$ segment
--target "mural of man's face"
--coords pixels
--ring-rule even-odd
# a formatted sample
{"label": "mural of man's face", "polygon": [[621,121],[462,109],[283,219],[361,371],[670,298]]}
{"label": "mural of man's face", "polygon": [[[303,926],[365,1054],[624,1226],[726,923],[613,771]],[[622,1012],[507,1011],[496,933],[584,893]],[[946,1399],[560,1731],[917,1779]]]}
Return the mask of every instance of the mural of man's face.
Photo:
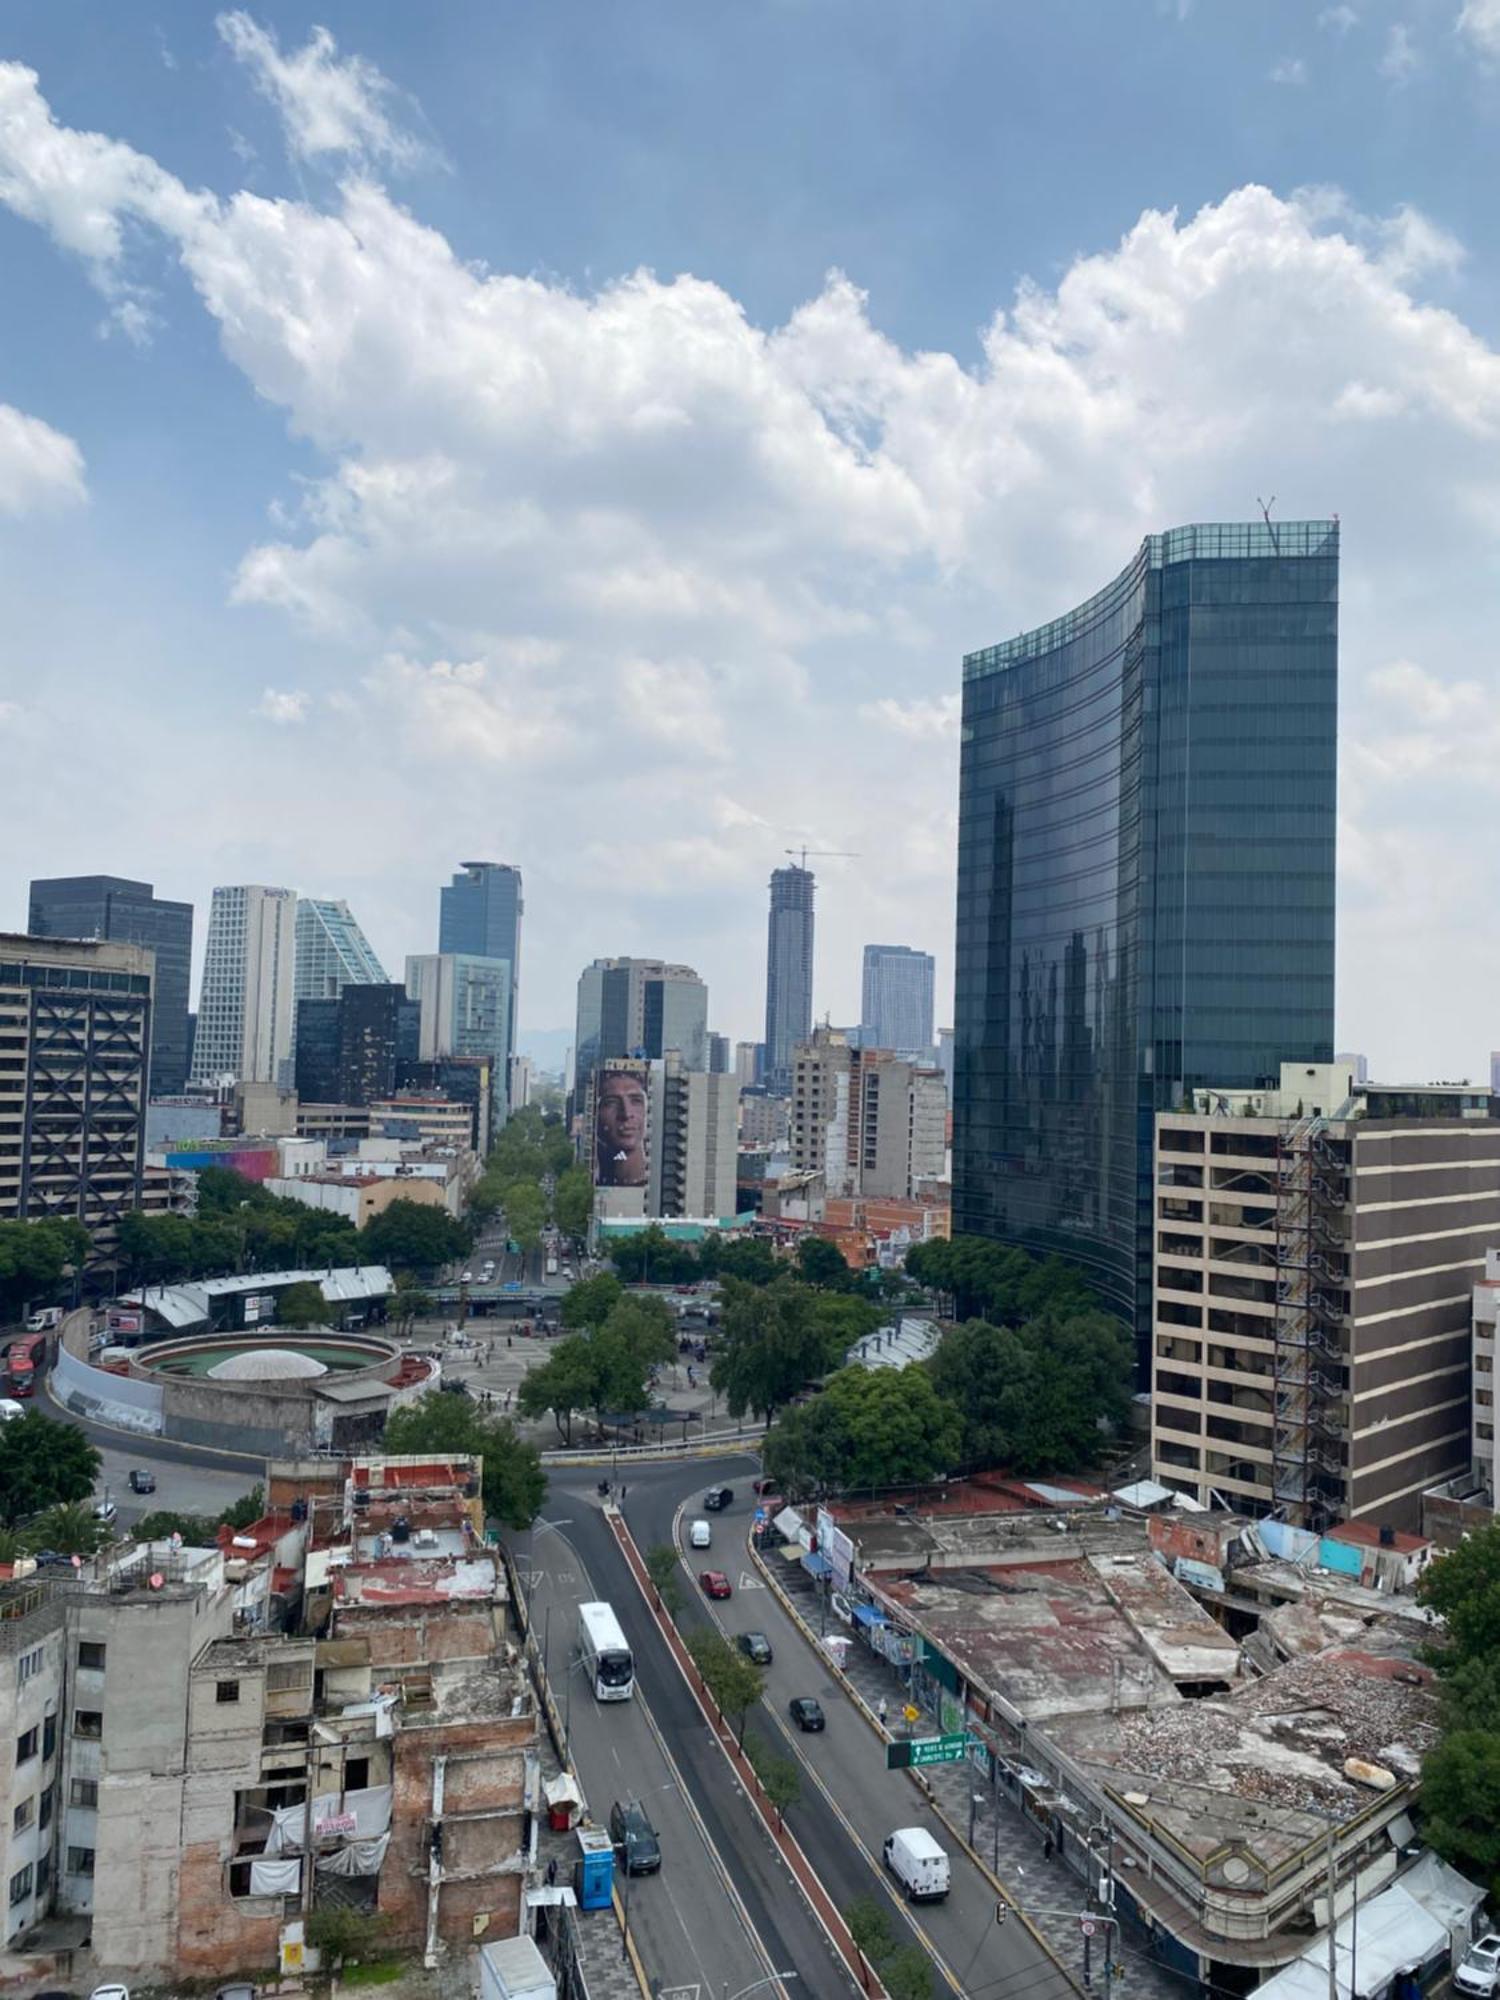
{"label": "mural of man's face", "polygon": [[596,1121],[598,1142],[604,1167],[615,1166],[617,1170],[611,1177],[623,1179],[633,1171],[640,1174],[644,1167],[643,1153],[647,1124],[647,1097],[641,1080],[627,1073],[610,1072],[601,1079]]}

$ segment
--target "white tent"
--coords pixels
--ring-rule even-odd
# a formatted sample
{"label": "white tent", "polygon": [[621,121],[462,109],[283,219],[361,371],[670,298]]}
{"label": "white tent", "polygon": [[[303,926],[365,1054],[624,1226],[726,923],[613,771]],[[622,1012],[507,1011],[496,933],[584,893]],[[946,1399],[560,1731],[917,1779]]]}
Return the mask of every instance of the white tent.
{"label": "white tent", "polygon": [[[1433,1855],[1427,1855],[1402,1878],[1338,1923],[1336,1934],[1336,1984],[1341,2000],[1381,2000],[1403,1968],[1429,1968],[1447,1962],[1457,1942],[1467,1937],[1473,1911],[1483,1899],[1483,1892]],[[1255,1989],[1255,2000],[1328,2000],[1328,1936],[1325,1932],[1302,1956]]]}

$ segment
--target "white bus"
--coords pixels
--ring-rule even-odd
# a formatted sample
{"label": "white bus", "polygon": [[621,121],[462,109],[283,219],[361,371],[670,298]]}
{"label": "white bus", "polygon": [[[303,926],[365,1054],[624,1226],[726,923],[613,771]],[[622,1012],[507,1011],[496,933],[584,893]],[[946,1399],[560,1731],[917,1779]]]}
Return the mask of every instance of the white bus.
{"label": "white bus", "polygon": [[558,1260],[555,1253],[548,1253],[545,1264],[545,1273],[548,1278],[556,1277],[558,1271]]}
{"label": "white bus", "polygon": [[634,1689],[633,1659],[622,1630],[610,1605],[605,1602],[586,1602],[579,1605],[579,1652],[597,1699],[601,1701],[629,1699]]}

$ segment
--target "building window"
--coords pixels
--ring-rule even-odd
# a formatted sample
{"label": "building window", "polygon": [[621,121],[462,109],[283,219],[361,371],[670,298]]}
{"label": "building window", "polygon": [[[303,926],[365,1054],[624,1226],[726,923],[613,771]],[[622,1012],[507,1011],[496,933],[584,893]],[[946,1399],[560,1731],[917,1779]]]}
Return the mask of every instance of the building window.
{"label": "building window", "polygon": [[55,1714],[49,1714],[44,1717],[42,1752],[44,1760],[49,1759],[55,1754],[57,1736],[57,1718]]}
{"label": "building window", "polygon": [[240,1696],[240,1683],[236,1680],[221,1680],[216,1683],[216,1702],[221,1705],[238,1703]]}
{"label": "building window", "polygon": [[18,1684],[23,1686],[43,1669],[44,1657],[44,1648],[39,1646],[21,1655],[18,1660],[17,1666]]}
{"label": "building window", "polygon": [[46,1787],[41,1796],[38,1823],[40,1829],[45,1830],[52,1822],[56,1787],[54,1783]]}
{"label": "building window", "polygon": [[10,1878],[9,1889],[9,1906],[14,1907],[28,1899],[32,1893],[34,1877],[33,1865],[28,1864]]}
{"label": "building window", "polygon": [[13,1833],[18,1834],[31,1825],[35,1808],[35,1799],[29,1798],[18,1803],[14,1808],[12,1828]]}
{"label": "building window", "polygon": [[34,1727],[19,1736],[16,1743],[16,1754],[15,1761],[18,1766],[28,1761],[37,1754],[39,1745],[39,1731]]}
{"label": "building window", "polygon": [[89,1642],[80,1642],[78,1649],[77,1664],[80,1670],[104,1670],[107,1651],[103,1643]]}
{"label": "building window", "polygon": [[98,1781],[94,1779],[75,1778],[70,1781],[69,1806],[88,1809],[96,1809],[98,1804]]}
{"label": "building window", "polygon": [[97,1741],[102,1735],[102,1711],[75,1709],[73,1721],[73,1732],[76,1737]]}
{"label": "building window", "polygon": [[368,1787],[370,1780],[370,1761],[368,1756],[348,1759],[345,1765],[343,1776],[345,1790],[361,1790]]}
{"label": "building window", "polygon": [[95,1850],[91,1848],[70,1846],[67,1851],[67,1872],[72,1875],[93,1876],[95,1869]]}

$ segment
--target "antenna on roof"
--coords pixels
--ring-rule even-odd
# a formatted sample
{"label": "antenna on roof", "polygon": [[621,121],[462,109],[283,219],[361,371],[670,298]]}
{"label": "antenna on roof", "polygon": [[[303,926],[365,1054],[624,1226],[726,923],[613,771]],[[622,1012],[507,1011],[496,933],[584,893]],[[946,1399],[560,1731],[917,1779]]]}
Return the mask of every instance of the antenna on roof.
{"label": "antenna on roof", "polygon": [[1257,496],[1257,500],[1275,552],[1279,555],[1279,539],[1276,527],[1271,520],[1271,510],[1275,503],[1276,496],[1272,495],[1270,501],[1266,501]]}

